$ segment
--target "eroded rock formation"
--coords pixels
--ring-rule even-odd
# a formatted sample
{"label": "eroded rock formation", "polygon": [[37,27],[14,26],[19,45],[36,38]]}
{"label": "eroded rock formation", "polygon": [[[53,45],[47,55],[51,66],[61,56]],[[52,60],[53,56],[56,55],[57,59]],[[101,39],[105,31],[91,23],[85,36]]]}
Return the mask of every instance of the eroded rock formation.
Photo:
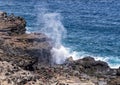
{"label": "eroded rock formation", "polygon": [[26,34],[25,31],[26,22],[23,18],[14,16],[14,15],[7,16],[7,13],[3,12],[1,12],[0,15],[0,47],[0,59],[1,61],[5,61],[17,64],[19,66],[25,69],[34,70],[34,66],[40,64],[38,63],[45,64],[50,64],[51,55],[50,52],[51,47],[48,42],[51,40],[44,35],[44,34],[39,33],[35,34],[37,33]]}
{"label": "eroded rock formation", "polygon": [[120,68],[118,69],[111,69],[106,62],[100,61],[96,61],[94,58],[90,57],[86,57],[82,59],[74,60],[73,60],[71,56],[70,58],[66,59],[65,63],[64,63],[60,65],[52,65],[51,67],[51,61],[52,57],[51,52],[50,53],[52,46],[48,43],[52,41],[45,35],[41,33],[34,33],[26,34],[25,31],[26,22],[23,18],[12,15],[8,15],[4,12],[0,12],[0,62],[0,85],[120,85]]}
{"label": "eroded rock formation", "polygon": [[26,22],[22,17],[13,16],[15,15],[13,14],[12,14],[8,16],[6,12],[0,12],[0,31],[3,32],[4,32],[10,35],[23,34],[25,33],[26,29],[25,30]]}

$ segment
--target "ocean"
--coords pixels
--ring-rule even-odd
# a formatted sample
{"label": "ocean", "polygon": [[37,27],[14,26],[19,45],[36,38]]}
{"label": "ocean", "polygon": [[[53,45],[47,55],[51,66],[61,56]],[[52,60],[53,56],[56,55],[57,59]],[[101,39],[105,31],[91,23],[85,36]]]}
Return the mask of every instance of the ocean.
{"label": "ocean", "polygon": [[53,56],[56,61],[56,63],[62,63],[67,57],[71,56],[75,59],[84,58],[82,57],[90,56],[94,57],[97,60],[102,60],[108,62],[110,66],[114,68],[120,66],[120,1],[118,0],[1,0],[0,3],[0,10],[3,11],[7,12],[9,14],[13,13],[18,16],[21,16],[25,18],[27,22],[27,33],[34,32],[41,32],[45,33],[48,37],[52,38],[54,43],[54,47],[51,52],[53,52]]}

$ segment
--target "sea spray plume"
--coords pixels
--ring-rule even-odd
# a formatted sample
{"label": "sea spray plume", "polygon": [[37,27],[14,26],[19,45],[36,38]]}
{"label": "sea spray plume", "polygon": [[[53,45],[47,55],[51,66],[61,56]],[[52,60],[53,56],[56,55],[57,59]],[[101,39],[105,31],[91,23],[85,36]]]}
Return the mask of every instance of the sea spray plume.
{"label": "sea spray plume", "polygon": [[66,30],[61,21],[62,17],[61,17],[60,13],[43,13],[42,17],[40,14],[40,16],[44,24],[43,28],[41,29],[41,33],[42,32],[47,35],[47,36],[53,40],[52,46],[53,46],[52,50],[51,51],[53,59],[52,57],[52,63],[63,64],[66,59],[67,58],[71,56],[75,59],[76,59],[76,52],[70,52],[70,49],[62,45],[62,39],[65,38],[67,30],[66,32]]}
{"label": "sea spray plume", "polygon": [[47,13],[43,15],[44,24],[44,28],[40,30],[42,30],[42,32],[43,32],[51,38],[52,38],[55,44],[54,46],[56,47],[60,47],[62,39],[64,38],[66,34],[66,30],[61,22],[61,18],[62,19],[60,14],[58,13]]}
{"label": "sea spray plume", "polygon": [[41,7],[41,5],[35,5],[37,16],[37,23],[36,23],[38,26],[36,30],[37,30],[37,32],[39,32],[38,30],[40,29],[40,33],[41,32],[45,34],[50,38],[52,39],[52,44],[50,41],[50,43],[53,47],[51,51],[52,57],[52,63],[55,63],[60,64],[64,62],[67,57],[72,56],[75,58],[76,57],[74,57],[76,53],[75,52],[71,53],[70,52],[69,53],[70,49],[62,45],[62,39],[66,37],[66,32],[67,32],[63,24],[62,23],[62,15],[61,17],[60,13],[52,12],[54,13],[49,12],[49,9],[45,9],[47,8],[47,5],[43,3]]}
{"label": "sea spray plume", "polygon": [[68,58],[69,54],[67,50],[67,48],[65,48],[62,44],[62,39],[65,38],[66,32],[66,30],[63,25],[61,21],[62,18],[60,14],[58,13],[46,13],[43,15],[44,27],[40,30],[53,40],[54,44],[52,50],[51,51],[53,59],[53,62],[59,64],[63,63],[67,56]]}

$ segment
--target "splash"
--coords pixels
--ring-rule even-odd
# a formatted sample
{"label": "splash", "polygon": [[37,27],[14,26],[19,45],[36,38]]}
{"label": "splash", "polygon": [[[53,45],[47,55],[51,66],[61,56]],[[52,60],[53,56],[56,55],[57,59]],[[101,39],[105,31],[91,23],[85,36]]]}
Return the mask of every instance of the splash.
{"label": "splash", "polygon": [[46,15],[45,13],[43,17],[44,21],[44,27],[45,28],[41,29],[43,33],[44,32],[48,37],[52,38],[54,46],[53,44],[53,47],[51,51],[53,59],[52,60],[53,62],[58,64],[63,63],[63,62],[68,55],[67,49],[63,46],[62,45],[61,43],[63,37],[64,38],[66,33],[66,29],[64,27],[61,22],[61,17],[59,13],[46,13]]}
{"label": "splash", "polygon": [[43,18],[42,19],[41,18],[43,26],[41,30],[41,32],[45,34],[52,39],[53,43],[52,44],[53,47],[51,51],[53,59],[52,57],[52,60],[53,62],[59,64],[63,63],[66,59],[67,58],[71,56],[74,56],[72,57],[76,56],[76,53],[74,52],[70,53],[70,49],[62,45],[62,39],[64,39],[66,35],[67,32],[64,26],[63,25],[61,19],[62,21],[62,15],[61,17],[60,13],[43,13],[41,17],[41,15],[38,16]]}
{"label": "splash", "polygon": [[60,64],[64,63],[64,62],[68,57],[72,56],[74,60],[75,60],[86,57],[87,56],[91,56],[95,58],[95,60],[100,60],[108,62],[109,60],[109,58],[107,57],[103,57],[99,56],[84,52],[79,52],[73,51],[72,52],[70,48],[66,47],[62,44],[62,41],[66,36],[67,31],[62,23],[62,15],[61,17],[60,13],[49,13],[44,11],[43,13],[42,11],[42,13],[38,15],[38,21],[39,23],[36,23],[38,24],[40,23],[41,24],[42,24],[41,32],[45,34],[50,38],[52,39],[53,43],[51,43],[53,47],[51,51],[52,55],[52,62],[55,63]]}
{"label": "splash", "polygon": [[59,13],[47,13],[43,15],[44,27],[40,30],[43,32],[53,40],[55,45],[54,46],[59,48],[61,44],[62,39],[65,38],[66,32],[66,30],[61,22],[61,17]]}
{"label": "splash", "polygon": [[[54,12],[55,13],[48,12],[49,10],[44,8],[47,8],[45,7],[41,8],[37,10],[38,15],[37,13],[37,20],[38,18],[36,25],[37,23],[38,27],[37,32],[40,28],[40,32],[44,33],[45,34],[50,38],[52,39],[53,43],[51,43],[53,47],[51,51],[52,55],[52,59],[53,63],[62,64],[66,59],[67,58],[71,56],[72,56],[74,60],[75,60],[88,56],[94,57],[96,61],[97,60],[101,60],[109,63],[109,65],[113,68],[117,68],[119,65],[115,63],[116,64],[111,63],[111,60],[115,60],[114,59],[114,57],[111,59],[110,60],[111,57],[102,56],[100,55],[96,55],[89,53],[85,52],[81,52],[71,51],[71,49],[67,47],[65,47],[62,43],[62,41],[66,36],[67,31],[62,23],[62,17],[60,13]],[[38,6],[37,8],[39,8]]]}

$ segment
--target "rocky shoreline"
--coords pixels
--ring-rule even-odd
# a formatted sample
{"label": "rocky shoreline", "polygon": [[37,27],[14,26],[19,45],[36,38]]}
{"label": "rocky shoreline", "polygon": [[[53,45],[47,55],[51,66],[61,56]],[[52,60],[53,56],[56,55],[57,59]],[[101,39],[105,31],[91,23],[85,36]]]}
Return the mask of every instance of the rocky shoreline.
{"label": "rocky shoreline", "polygon": [[26,34],[26,22],[23,17],[14,16],[13,14],[9,15],[8,14],[4,12],[0,12],[0,36],[1,34],[0,41],[0,85],[120,85],[120,68],[116,69],[114,69],[110,68],[106,62],[100,61],[95,61],[95,59],[89,56],[86,56],[85,58],[77,60],[73,60],[72,57],[68,58],[63,64],[57,65],[59,64],[51,65],[51,58],[52,60],[51,52],[52,46],[48,43],[52,41],[45,35],[41,33],[34,33]]}

